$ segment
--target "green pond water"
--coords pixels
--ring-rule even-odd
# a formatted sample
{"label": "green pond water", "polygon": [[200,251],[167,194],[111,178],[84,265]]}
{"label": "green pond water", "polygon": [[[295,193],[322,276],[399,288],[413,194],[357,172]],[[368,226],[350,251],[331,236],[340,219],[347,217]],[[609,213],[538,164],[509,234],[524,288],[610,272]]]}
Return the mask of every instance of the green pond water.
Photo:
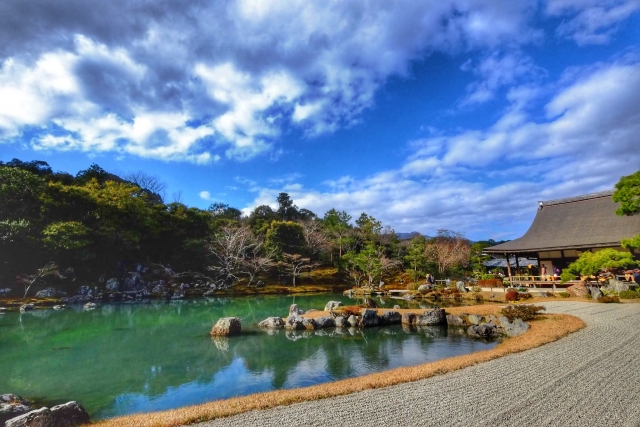
{"label": "green pond water", "polygon": [[[24,313],[11,312],[0,316],[0,393],[14,393],[47,406],[73,400],[80,402],[95,420],[125,414],[161,410],[276,389],[301,387],[403,366],[414,365],[491,348],[496,344],[472,340],[462,336],[449,334],[445,326],[409,330],[399,326],[354,330],[329,329],[312,332],[288,332],[283,330],[269,334],[258,329],[256,323],[270,316],[287,316],[289,305],[295,302],[302,309],[322,309],[328,300],[339,300],[347,304],[356,303],[343,295],[325,295],[222,298],[139,304],[107,304],[89,312],[77,307],[61,311],[41,310]],[[237,316],[242,319],[243,333],[240,337],[212,339],[208,332],[219,317]],[[386,300],[382,306],[391,308],[395,304],[408,305],[396,300]]]}

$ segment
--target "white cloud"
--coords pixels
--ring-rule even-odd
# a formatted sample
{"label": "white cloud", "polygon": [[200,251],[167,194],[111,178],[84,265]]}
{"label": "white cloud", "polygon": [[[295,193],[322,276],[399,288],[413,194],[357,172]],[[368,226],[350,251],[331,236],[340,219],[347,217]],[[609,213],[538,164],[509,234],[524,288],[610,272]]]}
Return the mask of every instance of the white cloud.
{"label": "white cloud", "polygon": [[212,194],[208,191],[202,191],[199,193],[199,197],[204,200],[206,201],[210,201],[212,200],[211,195]]}
{"label": "white cloud", "polygon": [[[413,151],[401,167],[360,179],[348,175],[326,183],[326,191],[290,187],[289,193],[296,204],[322,215],[329,209],[347,210],[354,218],[364,211],[399,231],[419,231],[433,235],[440,227],[463,232],[471,238],[515,238],[522,234],[535,215],[537,201],[564,197],[612,188],[621,176],[635,172],[640,162],[637,137],[640,133],[640,106],[636,99],[640,89],[640,62],[607,63],[561,79],[563,85],[555,88],[557,92],[548,99],[545,108],[547,119],[535,119],[526,113],[527,102],[537,101],[531,87],[515,88],[509,96],[513,106],[488,130],[463,130],[450,136],[438,136],[413,142],[409,145]],[[273,204],[280,189],[261,188],[254,202],[245,211],[261,204]],[[493,229],[501,229],[501,236],[491,234]],[[549,88],[541,88],[537,93],[550,93]]]}
{"label": "white cloud", "polygon": [[600,44],[610,43],[611,38],[616,31],[618,24],[640,9],[640,0],[549,0],[547,4],[547,13],[553,16],[561,16],[572,15],[572,17],[562,22],[556,32],[559,36],[574,39],[579,45]]}

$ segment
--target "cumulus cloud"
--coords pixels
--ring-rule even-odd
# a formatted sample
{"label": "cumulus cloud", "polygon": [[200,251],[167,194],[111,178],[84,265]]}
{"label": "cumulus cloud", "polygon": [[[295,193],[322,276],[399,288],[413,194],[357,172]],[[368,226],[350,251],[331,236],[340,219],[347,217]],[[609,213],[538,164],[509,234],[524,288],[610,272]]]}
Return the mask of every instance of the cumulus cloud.
{"label": "cumulus cloud", "polygon": [[[508,97],[512,106],[487,130],[463,130],[447,136],[437,136],[411,142],[412,153],[400,168],[385,171],[363,179],[346,176],[327,182],[325,192],[300,187],[289,193],[297,205],[322,214],[331,208],[346,209],[356,218],[363,210],[399,231],[419,231],[433,234],[439,227],[462,231],[472,238],[516,238],[529,225],[535,213],[537,201],[565,197],[612,188],[621,176],[635,172],[640,162],[637,139],[640,129],[640,106],[636,101],[640,88],[640,62],[621,61],[592,67],[581,72],[572,72],[555,83],[557,92],[546,99],[543,116],[528,114],[526,108],[535,97],[530,93],[552,93],[544,88],[536,90],[528,86],[513,89]],[[262,204],[273,204],[280,189],[262,188],[250,208]],[[490,235],[492,229],[501,229],[502,235]]]}
{"label": "cumulus cloud", "polygon": [[199,193],[199,197],[203,200],[207,201],[211,201],[212,200],[211,193],[208,191],[202,191]]}
{"label": "cumulus cloud", "polygon": [[246,159],[268,151],[277,157],[283,148],[275,146],[284,129],[294,127],[311,136],[330,132],[357,122],[363,110],[372,107],[377,89],[392,75],[406,76],[411,62],[434,51],[451,52],[531,42],[541,34],[529,24],[536,11],[528,1],[491,1],[482,3],[450,0],[430,4],[410,1],[392,2],[296,1],[290,2],[241,0],[219,3],[116,0],[91,4],[76,0],[64,2],[6,0],[0,6],[0,92],[0,130],[3,143],[27,129],[36,135],[32,143],[36,149],[107,151],[160,159],[207,163],[222,158]]}

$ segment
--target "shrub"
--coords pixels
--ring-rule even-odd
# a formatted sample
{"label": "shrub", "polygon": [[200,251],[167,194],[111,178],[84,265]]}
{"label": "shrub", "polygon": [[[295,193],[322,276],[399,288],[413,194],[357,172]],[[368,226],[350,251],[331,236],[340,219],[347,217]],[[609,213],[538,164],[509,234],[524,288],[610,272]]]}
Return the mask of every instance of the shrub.
{"label": "shrub", "polygon": [[547,297],[550,297],[555,298],[556,296],[557,295],[553,292],[546,292]]}
{"label": "shrub", "polygon": [[531,299],[533,295],[527,292],[518,292],[518,299]]}
{"label": "shrub", "polygon": [[483,301],[484,299],[483,295],[478,293],[476,293],[472,295],[472,298],[476,301]]}
{"label": "shrub", "polygon": [[568,292],[559,292],[557,295],[562,298],[567,298],[571,296]]}
{"label": "shrub", "polygon": [[620,301],[618,296],[602,296],[597,299],[598,302],[603,303],[619,303]]}
{"label": "shrub", "polygon": [[437,300],[442,298],[442,293],[441,293],[437,291],[434,291],[427,294],[426,295],[427,298],[433,299]]}
{"label": "shrub", "polygon": [[544,306],[526,305],[511,305],[506,307],[501,310],[501,314],[502,314],[506,317],[512,322],[517,318],[527,321],[532,320],[538,312],[546,310]]}
{"label": "shrub", "polygon": [[418,282],[411,282],[407,284],[406,288],[409,290],[418,290],[419,286],[421,286],[422,283]]}
{"label": "shrub", "polygon": [[341,307],[341,312],[344,317],[349,317],[350,315],[359,316],[360,314],[361,308],[357,306],[345,306]]}
{"label": "shrub", "polygon": [[509,302],[510,301],[517,301],[518,299],[518,292],[514,289],[508,289],[505,295],[505,301]]}
{"label": "shrub", "polygon": [[482,291],[481,287],[479,286],[473,286],[472,288],[472,292],[477,293]]}
{"label": "shrub", "polygon": [[624,291],[620,291],[619,296],[620,299],[632,299],[640,297],[640,296],[637,292],[630,290],[622,290]]}

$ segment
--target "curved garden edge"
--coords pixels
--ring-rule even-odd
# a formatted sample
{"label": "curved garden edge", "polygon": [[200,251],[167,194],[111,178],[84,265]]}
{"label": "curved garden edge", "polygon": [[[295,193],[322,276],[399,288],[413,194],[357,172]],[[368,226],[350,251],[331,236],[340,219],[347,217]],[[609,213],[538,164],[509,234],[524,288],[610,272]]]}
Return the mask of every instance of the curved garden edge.
{"label": "curved garden edge", "polygon": [[[574,316],[563,314],[547,314],[530,323],[531,329],[523,335],[505,340],[492,349],[455,357],[417,366],[397,368],[379,373],[296,389],[278,390],[211,402],[167,411],[139,414],[103,420],[91,425],[100,427],[121,426],[160,427],[177,426],[230,416],[253,410],[269,409],[279,406],[349,394],[370,389],[382,388],[408,382],[420,380],[458,370],[466,367],[530,349],[555,341],[586,326],[582,320]],[[500,310],[500,306],[448,307],[447,313],[457,314],[463,312],[486,315],[495,314]]]}

